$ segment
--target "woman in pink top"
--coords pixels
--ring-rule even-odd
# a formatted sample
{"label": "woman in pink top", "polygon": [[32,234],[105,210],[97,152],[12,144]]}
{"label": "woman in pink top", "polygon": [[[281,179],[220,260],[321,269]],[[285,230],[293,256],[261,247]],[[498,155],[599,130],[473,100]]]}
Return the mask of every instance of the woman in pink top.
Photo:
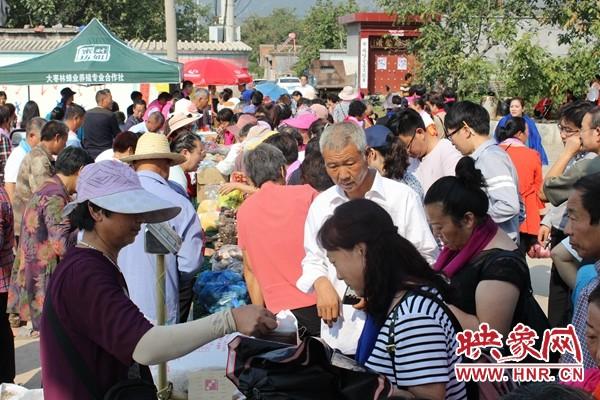
{"label": "woman in pink top", "polygon": [[282,310],[291,310],[297,319],[299,331],[305,331],[312,336],[320,336],[320,320],[317,313],[315,294],[305,294],[296,287],[296,282],[302,273],[301,264],[304,254],[304,224],[312,201],[318,193],[308,185],[285,186],[286,161],[282,152],[273,145],[262,143],[254,149],[244,154],[244,164],[248,178],[258,190],[247,198],[238,210],[238,241],[244,256],[244,275],[252,303],[259,305],[264,304],[271,312],[276,313]]}

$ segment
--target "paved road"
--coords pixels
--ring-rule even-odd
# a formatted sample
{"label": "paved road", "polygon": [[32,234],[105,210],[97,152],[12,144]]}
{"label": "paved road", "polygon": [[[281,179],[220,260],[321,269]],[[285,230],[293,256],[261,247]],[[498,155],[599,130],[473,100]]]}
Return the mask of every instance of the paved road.
{"label": "paved road", "polygon": [[[17,373],[16,382],[29,388],[39,388],[41,375],[40,371],[39,354],[39,340],[26,337],[26,329],[22,328],[15,340],[16,350]],[[533,290],[536,298],[545,311],[547,308],[548,284],[550,275],[550,265],[551,263],[549,259],[528,259],[532,281]],[[562,149],[562,145],[555,126],[551,125],[540,129],[543,139],[543,143],[551,163],[556,159]]]}

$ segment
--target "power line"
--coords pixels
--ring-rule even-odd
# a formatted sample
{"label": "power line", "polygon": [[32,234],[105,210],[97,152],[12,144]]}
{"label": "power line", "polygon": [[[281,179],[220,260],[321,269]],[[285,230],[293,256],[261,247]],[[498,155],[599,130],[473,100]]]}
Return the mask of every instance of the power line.
{"label": "power line", "polygon": [[[238,17],[245,12],[248,7],[249,7],[252,2],[252,0],[247,0],[247,3],[240,9],[242,10],[237,12],[236,18]],[[237,0],[241,2],[243,0]],[[238,8],[239,10],[239,5]]]}

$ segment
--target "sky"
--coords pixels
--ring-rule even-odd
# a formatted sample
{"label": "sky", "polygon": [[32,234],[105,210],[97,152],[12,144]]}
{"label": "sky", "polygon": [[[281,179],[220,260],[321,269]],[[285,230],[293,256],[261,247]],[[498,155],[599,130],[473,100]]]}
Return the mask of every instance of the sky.
{"label": "sky", "polygon": [[[262,15],[267,15],[271,13],[272,9],[277,8],[292,8],[296,10],[298,16],[303,16],[317,0],[303,0],[299,1],[283,0],[236,0],[236,22],[238,23],[242,22],[245,18],[253,14]],[[361,8],[369,10],[375,10],[377,9],[375,0],[358,0],[357,2]],[[199,0],[200,3],[210,5],[214,11],[214,0]],[[345,0],[336,0],[336,2],[342,2]]]}

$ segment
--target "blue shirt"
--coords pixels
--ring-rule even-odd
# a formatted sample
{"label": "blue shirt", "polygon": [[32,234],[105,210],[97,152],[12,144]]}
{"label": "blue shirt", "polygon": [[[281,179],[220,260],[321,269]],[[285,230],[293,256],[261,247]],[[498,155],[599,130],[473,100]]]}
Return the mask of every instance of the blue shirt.
{"label": "blue shirt", "polygon": [[[177,255],[170,254],[165,256],[166,280],[166,317],[167,324],[173,324],[177,322],[179,310],[179,282],[181,273],[181,279],[186,280],[192,279],[198,272],[202,264],[203,258],[201,254],[202,245],[200,221],[193,207],[188,199],[174,191],[169,185],[166,180],[156,173],[148,171],[138,171],[138,175],[144,189],[177,206],[181,207],[182,212],[168,222],[182,239],[182,245]],[[144,236],[145,225],[143,225],[133,244],[122,249],[119,255],[118,262],[127,283],[131,300],[136,304],[147,318],[156,321],[156,292],[155,288],[156,274],[156,255],[148,254],[144,251]]]}

